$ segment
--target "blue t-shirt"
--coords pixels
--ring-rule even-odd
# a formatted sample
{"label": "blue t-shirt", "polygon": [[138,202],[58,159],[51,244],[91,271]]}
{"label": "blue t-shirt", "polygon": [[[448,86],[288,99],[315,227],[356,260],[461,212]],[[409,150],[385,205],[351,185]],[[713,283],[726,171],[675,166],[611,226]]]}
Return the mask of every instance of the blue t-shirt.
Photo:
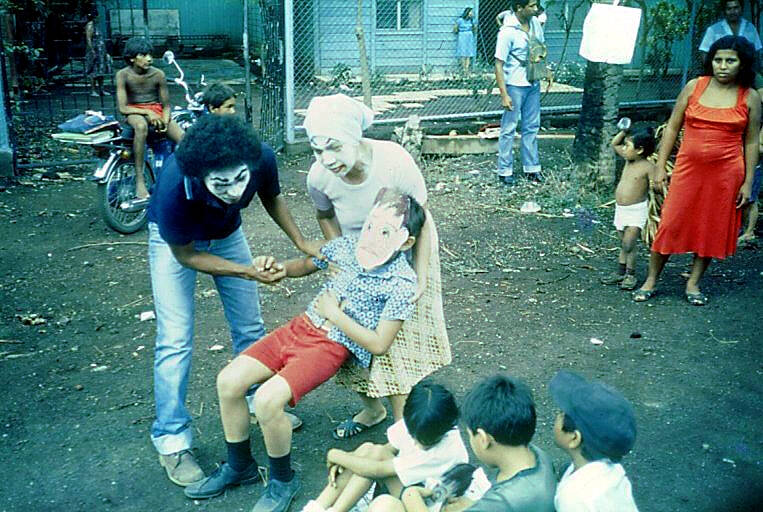
{"label": "blue t-shirt", "polygon": [[221,239],[231,235],[241,224],[240,210],[248,206],[256,192],[261,198],[274,198],[280,194],[276,159],[273,151],[268,145],[263,143],[260,159],[251,167],[251,178],[240,201],[230,205],[224,203],[209,192],[201,180],[184,176],[178,167],[174,154],[166,161],[152,192],[148,213],[148,220],[157,224],[162,239],[173,245],[186,245],[194,241]]}

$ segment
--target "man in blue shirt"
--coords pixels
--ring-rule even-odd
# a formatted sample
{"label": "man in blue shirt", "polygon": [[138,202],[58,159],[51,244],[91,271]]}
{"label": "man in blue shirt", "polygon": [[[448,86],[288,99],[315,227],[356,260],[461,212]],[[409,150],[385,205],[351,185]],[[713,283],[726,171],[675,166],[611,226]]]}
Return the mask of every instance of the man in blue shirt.
{"label": "man in blue shirt", "polygon": [[249,426],[245,393],[253,384],[261,384],[255,395],[255,410],[262,432],[269,463],[269,482],[252,512],[285,512],[301,486],[290,465],[291,431],[283,408],[288,404],[295,405],[303,396],[333,376],[347,359],[367,369],[372,357],[386,352],[406,319],[412,315],[414,307],[411,301],[417,286],[416,275],[403,253],[413,246],[425,219],[424,210],[414,199],[397,191],[382,189],[364,225],[359,238],[349,235],[332,239],[321,250],[327,261],[311,258],[288,260],[281,266],[275,266],[271,258],[258,258],[258,265],[273,268],[276,277],[302,277],[332,264],[339,270],[309,305],[306,311],[247,349],[222,370],[217,380],[220,409],[227,450],[227,461],[206,479],[185,488],[185,495],[194,499],[217,497],[231,486],[259,482],[258,466],[250,451]]}
{"label": "man in blue shirt", "polygon": [[756,27],[741,16],[743,8],[743,0],[724,0],[720,3],[725,18],[708,27],[700,44],[699,48],[703,63],[707,53],[714,42],[723,37],[729,35],[734,35],[746,38],[754,47],[756,55],[760,58],[763,47],[761,40]]}
{"label": "man in blue shirt", "polygon": [[267,212],[298,248],[307,254],[319,254],[320,243],[305,239],[296,225],[280,192],[275,156],[271,148],[259,141],[254,131],[233,116],[203,116],[188,132],[174,155],[166,163],[152,194],[149,209],[149,262],[157,324],[154,370],[154,388],[157,417],[151,429],[152,441],[160,455],[160,462],[172,482],[184,487],[205,477],[190,451],[192,444],[191,416],[185,406],[185,401],[193,347],[194,291],[197,271],[213,275],[230,326],[234,354],[238,354],[265,334],[259,303],[257,282],[273,282],[272,269],[254,266],[249,248],[241,226],[241,210],[249,205],[256,192]]}

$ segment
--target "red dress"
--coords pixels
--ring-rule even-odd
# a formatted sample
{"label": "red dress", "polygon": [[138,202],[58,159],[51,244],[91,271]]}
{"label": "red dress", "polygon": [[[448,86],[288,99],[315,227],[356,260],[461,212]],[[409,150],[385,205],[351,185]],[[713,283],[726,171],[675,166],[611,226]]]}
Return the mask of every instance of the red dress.
{"label": "red dress", "polygon": [[739,87],[736,106],[728,108],[711,108],[700,104],[699,100],[709,83],[711,76],[702,76],[699,80],[688,102],[684,117],[684,137],[679,150],[666,199],[663,205],[660,223],[651,250],[663,254],[694,253],[701,257],[724,258],[734,253],[741,223],[741,210],[736,208],[736,197],[745,177],[745,168],[743,144],[748,118],[747,89]]}

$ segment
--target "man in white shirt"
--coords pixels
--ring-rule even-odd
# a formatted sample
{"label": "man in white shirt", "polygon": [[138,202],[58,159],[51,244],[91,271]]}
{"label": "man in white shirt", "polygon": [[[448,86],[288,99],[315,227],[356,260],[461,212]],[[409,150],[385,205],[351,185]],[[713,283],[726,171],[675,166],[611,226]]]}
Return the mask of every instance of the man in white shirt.
{"label": "man in white shirt", "polygon": [[499,180],[507,186],[514,185],[513,166],[513,152],[514,136],[521,117],[521,133],[522,137],[520,153],[524,174],[531,181],[541,181],[541,167],[538,153],[537,136],[540,126],[540,81],[529,82],[527,75],[527,64],[530,57],[530,38],[535,38],[540,44],[544,42],[543,28],[535,16],[538,10],[538,0],[511,0],[512,12],[506,14],[503,25],[498,34],[495,53],[495,76],[504,110],[501,121],[497,169]]}
{"label": "man in white shirt", "polygon": [[699,47],[703,60],[712,44],[722,37],[729,35],[734,35],[746,38],[754,47],[756,53],[760,59],[763,46],[760,37],[755,26],[741,16],[743,8],[743,0],[725,0],[720,3],[724,14],[724,18],[710,26],[706,31]]}

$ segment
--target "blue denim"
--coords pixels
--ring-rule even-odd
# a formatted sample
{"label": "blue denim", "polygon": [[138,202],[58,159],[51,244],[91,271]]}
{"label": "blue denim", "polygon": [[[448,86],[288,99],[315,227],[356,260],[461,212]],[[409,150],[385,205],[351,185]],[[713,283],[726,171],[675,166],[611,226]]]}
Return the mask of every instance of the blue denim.
{"label": "blue denim", "polygon": [[[155,223],[149,223],[149,262],[157,324],[154,367],[154,391],[156,407],[156,418],[151,429],[151,438],[159,454],[169,454],[192,448],[191,417],[185,405],[192,356],[194,316],[194,295],[197,272],[180,264],[173,256],[170,248],[162,238]],[[257,283],[240,278],[215,276],[214,281],[223,304],[225,315],[230,327],[234,356],[266,334],[261,315]],[[234,262],[246,265],[252,264],[252,257],[241,227],[224,239],[195,242],[195,248]]]}
{"label": "blue denim", "polygon": [[541,171],[538,149],[537,136],[540,126],[540,82],[536,82],[529,86],[506,86],[513,105],[513,110],[504,110],[501,120],[501,126],[499,140],[497,171],[499,176],[513,176],[513,155],[514,137],[521,118],[521,139],[520,156],[524,173],[537,173]]}

